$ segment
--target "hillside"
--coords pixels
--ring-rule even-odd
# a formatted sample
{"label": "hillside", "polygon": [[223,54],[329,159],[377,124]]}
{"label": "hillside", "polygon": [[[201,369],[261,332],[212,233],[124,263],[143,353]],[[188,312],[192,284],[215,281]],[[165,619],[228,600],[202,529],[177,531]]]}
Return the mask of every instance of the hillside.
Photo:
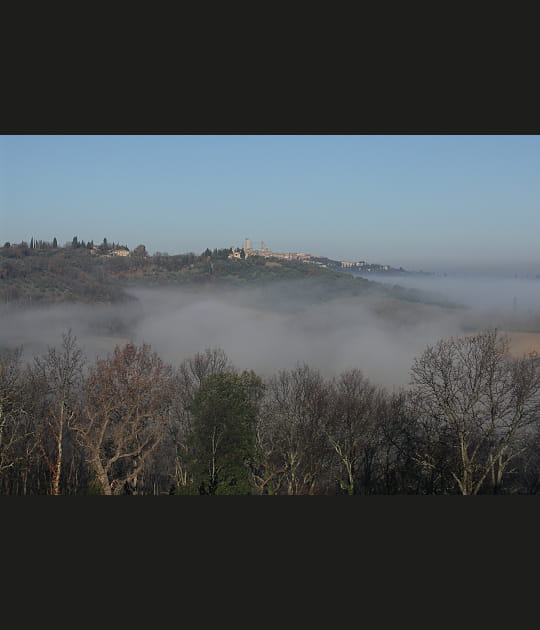
{"label": "hillside", "polygon": [[0,247],[0,301],[5,304],[32,305],[72,302],[93,303],[117,303],[133,299],[126,290],[133,287],[181,286],[237,288],[262,287],[291,280],[296,281],[291,297],[301,293],[303,298],[324,301],[338,297],[372,295],[416,302],[450,305],[423,292],[382,284],[349,274],[299,262],[253,256],[246,259],[229,259],[230,249],[208,249],[200,255],[192,253],[176,255],[147,255],[144,249],[123,256],[93,251],[85,247],[72,247],[33,249],[26,247]]}

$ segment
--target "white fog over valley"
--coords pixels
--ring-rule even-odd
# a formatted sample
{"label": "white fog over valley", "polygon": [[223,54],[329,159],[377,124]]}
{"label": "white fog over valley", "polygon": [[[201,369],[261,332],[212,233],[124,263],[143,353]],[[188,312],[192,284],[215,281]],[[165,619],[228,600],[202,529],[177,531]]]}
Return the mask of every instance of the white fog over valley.
{"label": "white fog over valley", "polygon": [[206,348],[222,348],[237,369],[252,369],[261,376],[268,376],[282,369],[291,369],[304,361],[328,377],[356,366],[373,382],[392,388],[407,386],[412,362],[426,347],[444,337],[461,335],[493,326],[512,335],[512,350],[517,354],[540,348],[540,280],[535,278],[479,277],[401,275],[397,278],[380,276],[372,279],[382,283],[417,289],[463,305],[456,308],[371,296],[326,300],[324,295],[304,297],[293,283],[282,283],[269,288],[234,290],[191,290],[178,287],[129,289],[128,293],[134,298],[131,302],[112,305],[59,305],[36,308],[3,307],[0,346],[22,346],[25,360],[44,351],[48,345],[60,345],[62,333],[71,328],[88,359],[105,358],[115,345],[130,341],[149,344],[164,360],[175,365]]}

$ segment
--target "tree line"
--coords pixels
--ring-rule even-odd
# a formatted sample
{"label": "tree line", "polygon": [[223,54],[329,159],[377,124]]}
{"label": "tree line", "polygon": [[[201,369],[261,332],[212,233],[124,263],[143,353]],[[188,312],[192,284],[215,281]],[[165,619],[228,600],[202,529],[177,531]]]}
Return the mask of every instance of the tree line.
{"label": "tree line", "polygon": [[178,367],[165,363],[147,344],[118,346],[106,358],[88,362],[71,331],[62,334],[62,343],[23,363],[21,347],[0,352],[0,493],[6,495],[201,495],[257,495],[536,494],[540,488],[540,374],[538,360],[533,354],[517,358],[509,354],[509,339],[493,328],[474,335],[444,339],[426,349],[411,365],[409,386],[393,392],[371,382],[359,369],[350,369],[330,378],[305,363],[261,379],[253,370],[238,370],[221,348],[209,348],[184,360]]}
{"label": "tree line", "polygon": [[[32,236],[29,242],[23,240],[19,243],[13,243],[6,241],[3,245],[3,249],[24,250],[40,250],[70,248],[81,248],[92,249],[94,246],[94,241],[90,239],[87,243],[83,240],[79,240],[76,234],[71,242],[67,242],[62,246],[58,246],[58,241],[55,236],[52,241],[37,239]],[[127,246],[115,242],[109,243],[106,236],[98,247],[103,250],[119,248],[127,248]],[[27,255],[33,253],[29,251],[24,251]]]}

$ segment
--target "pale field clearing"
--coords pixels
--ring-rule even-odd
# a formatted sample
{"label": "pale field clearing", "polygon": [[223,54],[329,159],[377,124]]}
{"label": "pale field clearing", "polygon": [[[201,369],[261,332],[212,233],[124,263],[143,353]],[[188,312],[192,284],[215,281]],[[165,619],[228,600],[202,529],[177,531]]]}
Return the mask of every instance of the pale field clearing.
{"label": "pale field clearing", "polygon": [[507,334],[510,340],[510,351],[513,356],[522,356],[531,352],[537,352],[540,356],[540,332],[523,332],[501,331],[501,333]]}

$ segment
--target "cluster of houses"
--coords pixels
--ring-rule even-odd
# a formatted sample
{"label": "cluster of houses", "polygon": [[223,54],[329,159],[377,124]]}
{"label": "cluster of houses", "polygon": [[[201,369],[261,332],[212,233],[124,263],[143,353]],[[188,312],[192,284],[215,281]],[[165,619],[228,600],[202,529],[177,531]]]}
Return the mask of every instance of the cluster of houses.
{"label": "cluster of houses", "polygon": [[240,259],[252,256],[259,256],[267,258],[274,258],[286,260],[295,260],[327,268],[333,269],[356,270],[360,272],[370,272],[372,271],[383,272],[393,271],[393,268],[388,265],[383,265],[368,263],[365,261],[352,262],[346,261],[337,261],[325,257],[309,254],[297,252],[284,253],[271,251],[262,240],[260,249],[253,248],[249,239],[245,237],[243,248],[232,247],[232,253],[227,257]]}
{"label": "cluster of houses", "polygon": [[297,252],[291,252],[285,253],[271,251],[262,240],[260,249],[253,248],[251,245],[250,239],[245,238],[243,248],[232,247],[232,253],[227,257],[232,258],[247,258],[250,256],[259,256],[267,258],[274,258],[286,260],[306,260],[313,258],[313,255]]}
{"label": "cluster of houses", "polygon": [[103,249],[103,247],[99,245],[93,245],[90,251],[94,254],[107,257],[122,256],[130,256],[130,250],[125,246],[120,246],[116,248],[112,249]]}

